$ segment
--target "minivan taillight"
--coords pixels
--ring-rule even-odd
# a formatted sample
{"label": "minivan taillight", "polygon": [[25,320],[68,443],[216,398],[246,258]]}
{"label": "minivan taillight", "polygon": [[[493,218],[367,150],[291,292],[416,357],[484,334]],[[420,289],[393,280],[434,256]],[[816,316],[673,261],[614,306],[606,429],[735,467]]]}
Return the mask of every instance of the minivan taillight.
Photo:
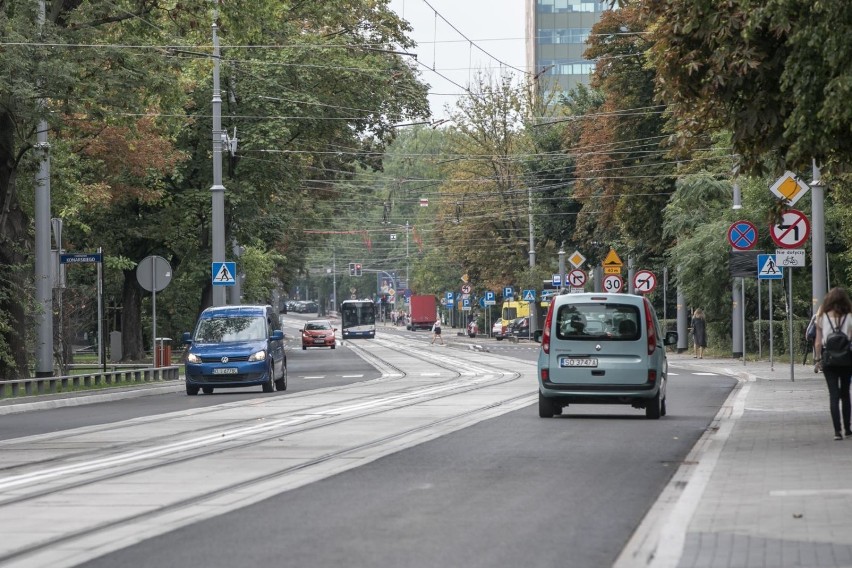
{"label": "minivan taillight", "polygon": [[545,382],[549,381],[549,369],[547,368],[542,368],[540,371],[540,376],[542,381]]}
{"label": "minivan taillight", "polygon": [[555,303],[555,298],[550,304],[548,308],[547,314],[545,319],[541,342],[543,352],[549,355],[551,334],[551,328],[553,312]]}
{"label": "minivan taillight", "polygon": [[653,308],[647,298],[644,298],[645,316],[647,339],[647,351],[649,355],[653,355],[657,343],[656,332],[652,312]]}

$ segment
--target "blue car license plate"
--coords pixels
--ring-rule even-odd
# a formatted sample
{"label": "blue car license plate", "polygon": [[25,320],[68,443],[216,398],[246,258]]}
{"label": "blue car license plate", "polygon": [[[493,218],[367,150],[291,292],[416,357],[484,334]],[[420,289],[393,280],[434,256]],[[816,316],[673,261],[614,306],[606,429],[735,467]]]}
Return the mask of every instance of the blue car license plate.
{"label": "blue car license plate", "polygon": [[594,358],[566,357],[560,358],[560,367],[598,367],[598,360]]}

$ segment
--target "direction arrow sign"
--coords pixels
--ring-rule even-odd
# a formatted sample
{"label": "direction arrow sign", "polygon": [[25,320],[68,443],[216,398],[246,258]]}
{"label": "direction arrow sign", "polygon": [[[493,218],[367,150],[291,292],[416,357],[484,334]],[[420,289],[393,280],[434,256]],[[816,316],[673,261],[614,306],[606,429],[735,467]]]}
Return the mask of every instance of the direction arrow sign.
{"label": "direction arrow sign", "polygon": [[756,227],[752,222],[745,220],[741,220],[733,223],[728,230],[728,238],[729,242],[734,249],[741,250],[750,250],[756,245],[758,232]]}
{"label": "direction arrow sign", "polygon": [[635,291],[646,294],[652,292],[656,286],[656,276],[651,271],[645,270],[639,270],[634,274],[633,281],[633,287]]}
{"label": "direction arrow sign", "polygon": [[623,286],[623,281],[621,277],[617,275],[611,274],[604,277],[603,282],[603,288],[605,292],[616,293],[620,292]]}
{"label": "direction arrow sign", "polygon": [[810,230],[810,224],[806,215],[800,211],[791,209],[785,212],[782,216],[781,222],[770,227],[770,234],[773,240],[779,247],[786,248],[798,248],[808,239]]}
{"label": "direction arrow sign", "polygon": [[768,279],[770,280],[783,278],[783,268],[779,266],[776,261],[776,256],[772,254],[760,254],[757,259],[758,275],[758,279]]}
{"label": "direction arrow sign", "polygon": [[578,269],[573,269],[566,277],[567,283],[572,287],[582,287],[585,285],[587,278],[585,271]]}

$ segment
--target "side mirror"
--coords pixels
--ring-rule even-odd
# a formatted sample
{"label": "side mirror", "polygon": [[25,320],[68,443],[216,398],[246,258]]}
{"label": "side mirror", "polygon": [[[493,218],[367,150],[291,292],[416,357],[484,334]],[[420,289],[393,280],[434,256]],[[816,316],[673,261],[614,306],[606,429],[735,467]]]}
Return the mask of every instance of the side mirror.
{"label": "side mirror", "polygon": [[664,341],[664,345],[668,346],[671,345],[676,345],[678,341],[678,331],[667,331],[665,337]]}
{"label": "side mirror", "polygon": [[185,344],[191,344],[192,342],[191,333],[189,332],[184,332],[182,335],[182,342]]}
{"label": "side mirror", "polygon": [[274,330],[270,339],[274,341],[279,340],[283,340],[285,336],[282,330],[278,329],[279,330]]}

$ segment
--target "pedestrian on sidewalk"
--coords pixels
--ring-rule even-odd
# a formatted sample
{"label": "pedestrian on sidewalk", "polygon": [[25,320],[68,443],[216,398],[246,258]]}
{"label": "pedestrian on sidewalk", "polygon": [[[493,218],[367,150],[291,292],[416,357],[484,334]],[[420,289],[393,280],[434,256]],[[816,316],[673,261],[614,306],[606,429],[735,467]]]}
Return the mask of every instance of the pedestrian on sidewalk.
{"label": "pedestrian on sidewalk", "polygon": [[818,357],[815,354],[815,346],[817,323],[821,317],[822,313],[822,306],[820,306],[812,317],[806,329],[805,338],[805,347],[804,352],[803,365],[807,364],[808,353],[810,353],[814,356],[815,373],[820,371],[816,369],[819,365]]}
{"label": "pedestrian on sidewalk", "polygon": [[[852,337],[852,301],[845,289],[836,286],[827,293],[822,304],[822,312],[816,330],[815,355],[821,366],[829,392],[831,417],[835,432],[834,440],[842,440],[841,425],[841,410],[844,432],[847,437],[852,436],[850,425],[852,417],[852,402],[850,402],[850,380],[852,376],[852,362],[849,355],[849,341]],[[837,331],[846,335],[845,360],[838,361],[833,356],[837,350],[834,346],[835,341],[843,342],[844,337],[836,337]]]}
{"label": "pedestrian on sidewalk", "polygon": [[441,325],[440,320],[436,320],[432,327],[432,331],[433,335],[430,344],[434,344],[436,339],[440,342],[441,345],[444,345],[441,335]]}
{"label": "pedestrian on sidewalk", "polygon": [[704,351],[707,345],[706,328],[706,323],[704,313],[702,309],[696,308],[693,314],[692,321],[692,330],[694,342],[695,353],[693,358],[703,359]]}

